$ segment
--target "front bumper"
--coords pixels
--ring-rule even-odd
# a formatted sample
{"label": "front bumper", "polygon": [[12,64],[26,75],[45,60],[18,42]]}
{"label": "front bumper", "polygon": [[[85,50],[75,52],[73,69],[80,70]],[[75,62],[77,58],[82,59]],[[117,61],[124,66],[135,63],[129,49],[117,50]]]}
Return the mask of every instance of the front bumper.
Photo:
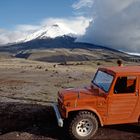
{"label": "front bumper", "polygon": [[58,109],[58,107],[56,103],[53,103],[52,106],[55,112],[55,114],[57,119],[58,125],[59,127],[63,127],[63,120],[60,113]]}

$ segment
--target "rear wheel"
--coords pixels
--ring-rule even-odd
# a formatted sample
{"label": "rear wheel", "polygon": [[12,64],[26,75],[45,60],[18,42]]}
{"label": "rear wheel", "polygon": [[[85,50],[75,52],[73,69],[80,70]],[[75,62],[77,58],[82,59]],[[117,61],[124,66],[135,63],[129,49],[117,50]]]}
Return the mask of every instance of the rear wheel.
{"label": "rear wheel", "polygon": [[81,140],[91,139],[94,136],[98,129],[98,121],[96,117],[90,112],[86,111],[82,111],[80,112],[74,117],[73,118],[70,123],[69,126],[69,133],[72,139],[76,139]]}

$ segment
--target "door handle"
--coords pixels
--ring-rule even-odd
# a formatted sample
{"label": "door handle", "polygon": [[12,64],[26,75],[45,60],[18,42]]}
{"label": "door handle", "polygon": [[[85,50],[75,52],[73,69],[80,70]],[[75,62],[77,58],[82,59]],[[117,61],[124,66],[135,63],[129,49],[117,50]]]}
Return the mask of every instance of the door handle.
{"label": "door handle", "polygon": [[139,90],[136,90],[136,96],[139,96]]}

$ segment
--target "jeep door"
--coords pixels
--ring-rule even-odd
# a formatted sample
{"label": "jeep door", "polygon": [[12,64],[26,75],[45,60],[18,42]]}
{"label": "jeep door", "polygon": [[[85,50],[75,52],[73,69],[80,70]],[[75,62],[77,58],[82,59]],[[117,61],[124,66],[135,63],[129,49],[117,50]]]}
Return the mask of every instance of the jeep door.
{"label": "jeep door", "polygon": [[110,124],[116,124],[127,123],[136,122],[137,118],[136,114],[135,114],[139,96],[138,89],[138,77],[134,75],[124,75],[122,76],[118,76],[114,82],[111,92],[110,96],[108,96],[108,114],[107,123]]}

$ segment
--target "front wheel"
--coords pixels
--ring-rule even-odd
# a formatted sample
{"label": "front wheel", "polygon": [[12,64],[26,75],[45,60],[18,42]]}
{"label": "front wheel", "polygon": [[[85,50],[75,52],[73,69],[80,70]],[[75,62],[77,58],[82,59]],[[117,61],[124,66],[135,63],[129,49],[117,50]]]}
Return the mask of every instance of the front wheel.
{"label": "front wheel", "polygon": [[78,113],[71,121],[69,127],[69,133],[72,139],[76,139],[81,140],[91,139],[94,136],[98,129],[98,121],[96,117],[91,113],[87,111],[82,111]]}

